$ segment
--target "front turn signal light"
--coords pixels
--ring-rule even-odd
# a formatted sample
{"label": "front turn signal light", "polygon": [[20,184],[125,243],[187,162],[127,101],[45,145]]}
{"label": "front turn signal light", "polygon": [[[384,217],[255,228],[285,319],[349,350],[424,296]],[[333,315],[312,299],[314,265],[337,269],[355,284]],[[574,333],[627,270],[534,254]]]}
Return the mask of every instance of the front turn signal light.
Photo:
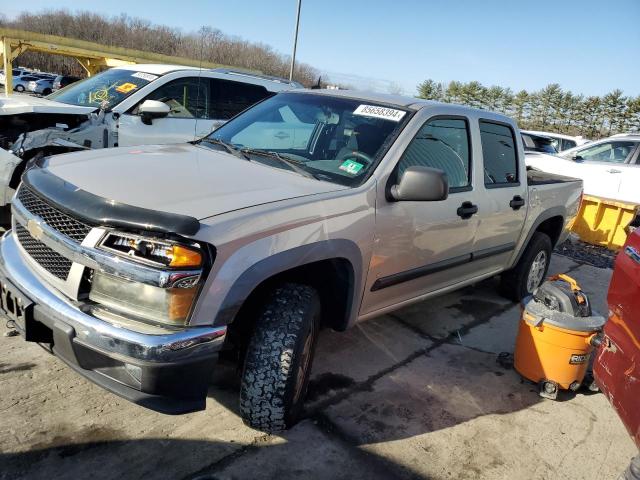
{"label": "front turn signal light", "polygon": [[171,260],[169,264],[170,267],[180,268],[187,267],[198,267],[202,265],[202,256],[200,252],[180,245],[173,245],[170,254]]}

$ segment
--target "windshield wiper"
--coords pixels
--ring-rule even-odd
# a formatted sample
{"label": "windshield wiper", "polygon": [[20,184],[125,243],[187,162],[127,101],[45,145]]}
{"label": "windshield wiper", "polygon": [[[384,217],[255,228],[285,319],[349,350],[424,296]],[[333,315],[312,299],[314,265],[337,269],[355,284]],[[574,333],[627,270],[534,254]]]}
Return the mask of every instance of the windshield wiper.
{"label": "windshield wiper", "polygon": [[267,157],[274,158],[278,160],[289,167],[295,172],[308,178],[312,178],[318,180],[321,178],[299,166],[304,164],[303,163],[284,156],[276,152],[257,149],[250,149],[246,148],[241,150],[245,154],[250,154],[259,155]]}
{"label": "windshield wiper", "polygon": [[204,137],[198,142],[204,142],[222,146],[230,153],[235,156],[244,160],[251,161],[250,157],[245,154],[242,150],[237,147],[222,140],[213,138]]}

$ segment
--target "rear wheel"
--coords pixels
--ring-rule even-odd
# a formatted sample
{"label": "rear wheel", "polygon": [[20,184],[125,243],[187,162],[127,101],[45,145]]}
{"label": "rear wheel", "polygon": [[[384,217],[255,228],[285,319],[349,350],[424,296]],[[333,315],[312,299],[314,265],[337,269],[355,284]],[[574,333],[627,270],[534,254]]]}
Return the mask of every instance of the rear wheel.
{"label": "rear wheel", "polygon": [[43,91],[43,96],[47,96],[52,93],[52,90],[49,88],[45,88]]}
{"label": "rear wheel", "polygon": [[552,250],[552,244],[550,239],[546,234],[539,232],[535,232],[517,264],[510,270],[502,274],[501,279],[500,291],[506,297],[514,301],[518,302],[527,296],[532,294],[534,290],[542,284],[546,275],[550,262]]}
{"label": "rear wheel", "polygon": [[20,92],[24,92],[25,89],[24,86],[20,85],[18,85],[15,87],[15,91]]}
{"label": "rear wheel", "polygon": [[273,291],[269,296],[259,316],[247,350],[241,382],[240,399],[240,412],[245,422],[252,427],[267,432],[277,432],[293,425],[301,413],[306,392],[320,323],[320,301],[317,292],[312,288],[306,285],[287,283]]}

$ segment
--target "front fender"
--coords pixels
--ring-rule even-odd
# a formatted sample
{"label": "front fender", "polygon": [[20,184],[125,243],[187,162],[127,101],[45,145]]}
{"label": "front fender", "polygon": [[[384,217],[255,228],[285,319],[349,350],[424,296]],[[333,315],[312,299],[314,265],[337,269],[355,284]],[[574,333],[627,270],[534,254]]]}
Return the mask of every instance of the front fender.
{"label": "front fender", "polygon": [[301,266],[324,260],[341,259],[348,261],[352,269],[352,280],[349,286],[347,312],[345,320],[348,325],[352,324],[357,316],[358,299],[362,291],[363,285],[363,263],[362,254],[357,244],[351,240],[341,239],[328,239],[289,249],[270,256],[259,261],[243,272],[232,285],[220,306],[214,322],[214,326],[220,326],[230,324],[247,297],[263,282],[276,275]]}

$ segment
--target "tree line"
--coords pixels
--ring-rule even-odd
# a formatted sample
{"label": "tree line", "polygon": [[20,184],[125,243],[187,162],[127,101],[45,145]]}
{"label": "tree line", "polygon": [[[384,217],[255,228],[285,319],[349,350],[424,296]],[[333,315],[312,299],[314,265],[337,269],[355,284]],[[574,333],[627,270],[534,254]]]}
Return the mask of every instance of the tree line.
{"label": "tree line", "polygon": [[621,90],[616,89],[602,96],[586,96],[563,90],[557,82],[550,84],[538,91],[530,92],[523,90],[514,93],[511,89],[498,86],[484,86],[478,81],[441,83],[428,79],[418,85],[418,97],[450,103],[456,103],[501,112],[515,119],[521,128],[584,136],[591,139],[597,139],[614,134],[640,130],[640,97],[625,96]]}
{"label": "tree line", "polygon": [[[109,45],[199,60],[226,65],[260,71],[266,74],[288,78],[290,65],[290,56],[281,54],[266,44],[250,42],[237,37],[230,36],[215,28],[204,27],[197,32],[184,33],[179,29],[166,26],[153,24],[147,20],[129,17],[125,14],[109,17],[85,11],[71,12],[64,10],[49,10],[38,13],[23,12],[11,21],[0,15],[0,27],[20,29],[46,34],[62,36]],[[74,58],[35,52],[25,52],[17,58],[14,65],[26,66],[44,71],[71,75],[84,76],[84,71]],[[320,73],[309,65],[297,62],[293,78],[308,86],[315,84],[318,80]]]}

